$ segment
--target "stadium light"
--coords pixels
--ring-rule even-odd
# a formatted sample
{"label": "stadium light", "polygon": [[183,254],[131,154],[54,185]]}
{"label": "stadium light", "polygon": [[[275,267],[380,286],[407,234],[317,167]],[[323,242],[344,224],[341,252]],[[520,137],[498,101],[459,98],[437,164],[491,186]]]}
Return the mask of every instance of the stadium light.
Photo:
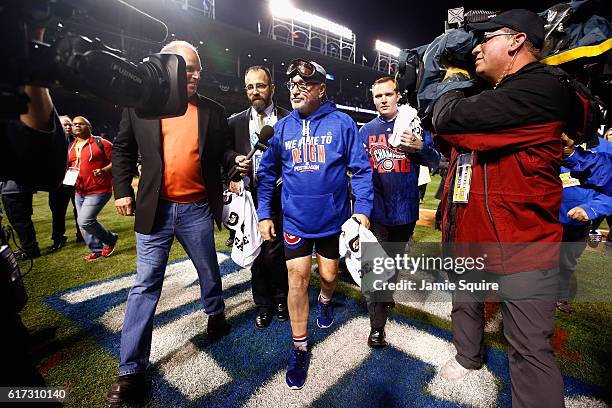
{"label": "stadium light", "polygon": [[379,40],[376,40],[375,46],[375,50],[381,53],[389,55],[398,58],[400,52],[400,48]]}
{"label": "stadium light", "polygon": [[270,11],[274,17],[293,19],[313,26],[341,36],[349,39],[353,39],[353,32],[348,28],[321,17],[312,14],[295,8],[288,0],[270,0]]}

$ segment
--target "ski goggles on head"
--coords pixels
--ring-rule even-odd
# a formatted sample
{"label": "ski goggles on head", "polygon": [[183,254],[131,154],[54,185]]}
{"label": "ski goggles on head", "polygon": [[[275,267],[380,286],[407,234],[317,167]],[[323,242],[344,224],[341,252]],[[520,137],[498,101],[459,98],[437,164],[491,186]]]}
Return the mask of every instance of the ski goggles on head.
{"label": "ski goggles on head", "polygon": [[318,64],[300,59],[295,59],[290,63],[286,72],[287,77],[290,78],[294,77],[295,75],[299,75],[301,78],[310,82],[319,82],[323,83],[326,79],[326,73],[324,69]]}

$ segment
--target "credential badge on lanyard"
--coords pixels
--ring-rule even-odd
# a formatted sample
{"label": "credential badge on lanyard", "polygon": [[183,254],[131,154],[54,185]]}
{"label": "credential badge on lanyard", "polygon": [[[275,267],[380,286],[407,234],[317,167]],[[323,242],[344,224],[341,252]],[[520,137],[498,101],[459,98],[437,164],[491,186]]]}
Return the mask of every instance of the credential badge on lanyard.
{"label": "credential badge on lanyard", "polygon": [[63,185],[71,186],[75,186],[77,178],[79,174],[79,168],[74,167],[70,167],[66,172],[63,181]]}
{"label": "credential badge on lanyard", "polygon": [[252,158],[254,181],[257,181],[257,174],[261,161],[263,154],[264,153],[258,150],[257,150],[253,156]]}
{"label": "credential badge on lanyard", "polygon": [[80,155],[82,150],[82,146],[78,150],[76,147],[76,142],[70,147],[69,153],[70,155],[70,150],[74,149],[76,158],[76,166],[69,167],[66,172],[62,184],[68,186],[75,186],[79,174],[80,168]]}
{"label": "credential badge on lanyard", "polygon": [[465,153],[459,155],[456,171],[453,194],[453,203],[468,203],[471,182],[473,161],[473,153]]}

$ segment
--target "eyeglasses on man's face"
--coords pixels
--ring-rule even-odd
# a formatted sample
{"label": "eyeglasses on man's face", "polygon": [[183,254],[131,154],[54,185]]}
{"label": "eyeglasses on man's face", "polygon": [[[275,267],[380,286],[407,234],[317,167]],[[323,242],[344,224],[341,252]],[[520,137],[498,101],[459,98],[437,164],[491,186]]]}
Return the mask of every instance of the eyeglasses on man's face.
{"label": "eyeglasses on man's face", "polygon": [[269,86],[269,84],[259,83],[258,83],[254,85],[253,84],[249,84],[245,86],[245,90],[248,92],[252,92],[256,89],[258,92],[262,92],[266,90]]}
{"label": "eyeglasses on man's face", "polygon": [[497,31],[499,32],[484,33],[483,37],[479,43],[479,45],[483,45],[493,38],[500,36],[506,36],[510,35],[514,36],[518,33],[505,32],[501,32]]}
{"label": "eyeglasses on man's face", "polygon": [[289,81],[285,83],[286,87],[289,91],[292,91],[294,87],[297,87],[299,91],[309,91],[314,86],[318,84],[317,82],[311,82],[299,81],[297,82]]}

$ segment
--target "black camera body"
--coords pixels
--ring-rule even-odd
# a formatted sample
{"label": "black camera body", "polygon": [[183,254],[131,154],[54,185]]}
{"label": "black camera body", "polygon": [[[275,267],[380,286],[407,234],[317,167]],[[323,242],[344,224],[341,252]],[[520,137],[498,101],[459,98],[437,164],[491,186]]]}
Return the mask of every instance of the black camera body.
{"label": "black camera body", "polygon": [[0,303],[2,306],[2,311],[14,312],[16,313],[21,311],[27,302],[28,297],[21,275],[21,273],[13,252],[8,245],[0,245],[0,293],[2,296],[2,300]]}
{"label": "black camera body", "polygon": [[[106,2],[101,6],[92,0],[83,1],[61,0],[54,2],[47,0],[8,0],[7,4],[0,6],[0,32],[13,40],[0,43],[0,53],[3,63],[2,74],[0,78],[0,119],[15,119],[27,110],[27,100],[22,87],[27,84],[50,88],[58,87],[93,95],[107,100],[117,105],[135,108],[137,115],[143,118],[160,118],[184,115],[187,105],[186,70],[184,58],[174,54],[153,54],[136,63],[123,58],[121,51],[106,46],[98,39],[93,40],[77,34],[64,34],[51,44],[31,40],[32,27],[57,26],[57,19],[68,19],[79,13],[95,12],[99,14],[90,16],[98,21],[112,21],[115,15],[128,16],[116,21],[119,27],[121,23],[134,22],[133,27],[144,27],[144,35],[164,39],[168,31],[163,23],[118,0]],[[112,16],[100,15],[108,7]]]}
{"label": "black camera body", "polygon": [[[606,115],[608,106],[612,106],[612,50],[603,48],[600,53],[584,52],[575,49],[585,45],[579,40],[583,37],[603,38],[612,31],[610,20],[612,9],[610,3],[597,0],[591,0],[580,3],[560,3],[540,13],[545,23],[545,39],[540,58],[544,64],[561,67],[570,77],[584,85],[591,93],[592,111],[599,110],[602,115],[589,128],[594,129],[604,122],[610,125],[612,115]],[[477,93],[486,85],[478,81],[473,69],[474,65],[471,51],[477,44],[478,38],[469,31],[470,24],[486,21],[498,14],[494,11],[475,10],[465,13],[463,23],[456,28],[449,30],[426,45],[417,48],[400,50],[398,70],[400,90],[410,103],[416,103],[425,128],[437,95],[437,84],[443,79],[446,68],[450,66],[464,69],[469,72],[474,80],[469,92]],[[565,58],[559,58],[560,54],[565,52]],[[591,137],[597,137],[595,131]]]}

